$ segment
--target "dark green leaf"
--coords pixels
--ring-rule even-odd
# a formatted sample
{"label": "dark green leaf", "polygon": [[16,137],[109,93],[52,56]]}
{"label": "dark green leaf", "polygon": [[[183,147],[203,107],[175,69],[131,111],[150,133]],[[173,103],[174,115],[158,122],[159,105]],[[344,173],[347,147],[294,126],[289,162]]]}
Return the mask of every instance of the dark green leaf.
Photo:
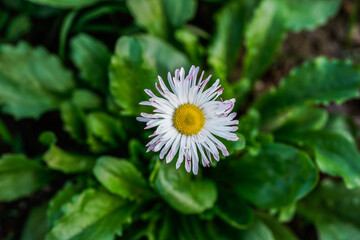
{"label": "dark green leaf", "polygon": [[308,194],[315,186],[318,178],[318,174],[314,165],[308,156],[304,153],[290,146],[276,143],[271,143],[264,146],[256,157],[248,153],[240,159],[232,159],[228,170],[224,174],[228,177],[224,180],[230,183],[236,192],[259,207],[264,208],[278,207],[287,205],[293,203]]}
{"label": "dark green leaf", "polygon": [[13,139],[9,131],[5,125],[1,120],[0,118],[0,139],[5,142],[9,144],[11,144],[13,140]]}
{"label": "dark green leaf", "polygon": [[261,213],[260,218],[271,231],[274,237],[274,239],[279,240],[296,240],[298,239],[295,235],[287,226],[283,225],[280,223],[275,219],[267,215]]}
{"label": "dark green leaf", "polygon": [[40,240],[45,239],[45,236],[48,230],[46,220],[46,213],[48,205],[47,204],[43,204],[43,205],[33,208],[30,212],[25,223],[21,236],[21,240]]}
{"label": "dark green leaf", "polygon": [[195,16],[197,1],[195,0],[184,0],[180,1],[176,0],[163,0],[163,10],[165,14],[167,20],[170,25],[175,28],[180,27],[186,22],[191,19]]}
{"label": "dark green leaf", "polygon": [[19,15],[15,17],[11,19],[11,20],[7,27],[5,36],[6,40],[10,42],[12,41],[16,41],[22,38],[23,36],[31,31],[32,24],[30,19],[28,16],[24,15]]}
{"label": "dark green leaf", "polygon": [[339,176],[343,178],[347,187],[352,188],[360,186],[360,155],[355,144],[340,134],[332,132],[324,131],[318,130],[320,131],[309,131],[293,133],[281,136],[279,138],[296,144],[300,146],[304,146],[313,150],[315,154],[315,159],[320,171],[335,176]]}
{"label": "dark green leaf", "polygon": [[265,122],[292,107],[302,105],[308,103],[316,103],[327,104],[333,101],[339,103],[355,97],[359,95],[358,90],[360,86],[360,66],[353,64],[348,61],[330,60],[321,57],[307,62],[301,66],[292,70],[288,77],[282,80],[279,88],[274,91],[269,92],[258,98],[254,105],[259,110],[262,115],[262,121]]}
{"label": "dark green leaf", "polygon": [[174,164],[167,164],[163,163],[158,172],[155,182],[156,189],[158,192],[169,205],[178,211],[184,214],[194,214],[201,213],[207,209],[211,208],[214,204],[217,198],[217,189],[215,183],[209,179],[190,180],[191,175],[185,172],[185,169],[176,169]]}
{"label": "dark green leaf", "polygon": [[45,49],[41,47],[34,48],[23,42],[16,46],[4,45],[0,46],[0,105],[3,105],[3,111],[13,115],[17,118],[21,118],[30,117],[37,118],[45,112],[58,108],[60,103],[61,96],[68,94],[74,85],[73,79],[71,73],[64,68],[57,57],[48,53]]}
{"label": "dark green leaf", "polygon": [[95,159],[89,156],[79,155],[81,154],[70,153],[63,150],[55,145],[51,145],[49,149],[44,155],[43,158],[49,168],[53,169],[58,170],[65,173],[74,173],[87,171],[91,170],[95,163]]}
{"label": "dark green leaf", "polygon": [[47,235],[47,240],[61,240],[65,239],[70,240],[86,240],[93,239],[110,240],[114,239],[115,235],[121,235],[123,224],[130,222],[130,218],[135,206],[134,203],[130,203],[122,199],[102,191],[91,189],[87,189],[77,196],[73,198],[71,202],[65,205],[63,209],[64,214],[62,218],[55,223],[55,225]]}
{"label": "dark green leaf", "polygon": [[326,122],[325,130],[338,133],[342,135],[350,141],[354,143],[357,136],[358,131],[359,131],[355,122],[349,117],[345,115],[339,114],[333,114],[335,115],[330,115],[330,117],[327,123]]}
{"label": "dark green leaf", "polygon": [[57,140],[57,138],[55,134],[53,132],[49,131],[44,131],[46,132],[42,132],[39,137],[39,143],[40,141],[43,145],[47,146],[50,146],[56,144]]}
{"label": "dark green leaf", "polygon": [[104,112],[93,112],[88,115],[86,120],[87,126],[87,141],[92,151],[97,153],[102,152],[118,147],[120,142],[126,138],[124,128],[121,121]]}
{"label": "dark green leaf", "polygon": [[96,164],[94,168],[94,174],[100,183],[111,192],[120,196],[124,198],[135,199],[143,198],[146,193],[148,192],[148,188],[145,180],[141,174],[132,163],[126,160],[120,159],[114,157],[108,156],[103,156],[98,159]]}
{"label": "dark green leaf", "polygon": [[28,159],[22,155],[15,155],[9,154],[7,155],[3,155],[0,161],[0,202],[3,201],[7,202],[12,201],[30,194],[50,182],[51,179],[53,179],[53,174],[47,168],[43,167],[40,163],[33,160]]}
{"label": "dark green leaf", "polygon": [[61,104],[60,108],[60,112],[61,118],[63,122],[63,129],[67,132],[69,133],[71,138],[76,140],[81,143],[85,142],[86,136],[85,118],[85,114],[78,105],[75,105],[74,103],[70,101],[66,101]]}
{"label": "dark green leaf", "polygon": [[102,1],[104,0],[60,0],[62,1],[56,0],[27,0],[29,1],[38,4],[54,7],[59,8],[74,9],[78,9],[90,6]]}
{"label": "dark green leaf", "polygon": [[101,99],[98,95],[91,91],[84,89],[76,89],[73,93],[72,97],[72,101],[74,104],[82,109],[86,110],[93,109],[97,109],[101,107]]}
{"label": "dark green leaf", "polygon": [[78,35],[71,39],[70,43],[71,51],[71,58],[79,70],[80,72],[80,77],[90,85],[93,89],[107,90],[108,82],[107,78],[108,68],[110,61],[111,54],[106,45],[100,41],[86,34],[83,33]]}

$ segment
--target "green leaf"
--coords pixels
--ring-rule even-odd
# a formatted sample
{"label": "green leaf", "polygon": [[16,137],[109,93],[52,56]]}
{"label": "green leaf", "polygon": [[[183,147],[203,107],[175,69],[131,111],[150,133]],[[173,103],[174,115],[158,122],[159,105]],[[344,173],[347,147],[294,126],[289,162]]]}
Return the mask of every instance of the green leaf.
{"label": "green leaf", "polygon": [[293,69],[289,76],[282,80],[279,88],[274,91],[266,93],[256,100],[254,105],[260,112],[262,116],[262,121],[265,122],[292,107],[312,103],[327,104],[330,102],[340,103],[359,95],[358,90],[360,86],[360,66],[353,64],[348,61],[330,60],[320,57],[305,63],[301,66]]}
{"label": "green leaf", "polygon": [[280,0],[281,5],[285,8],[286,14],[286,28],[291,31],[312,30],[321,25],[325,23],[326,21],[337,13],[341,5],[341,0],[319,0],[315,1],[309,0],[294,0],[290,1],[286,0]]}
{"label": "green leaf", "polygon": [[72,198],[73,196],[77,195],[79,190],[75,185],[71,183],[67,183],[62,189],[58,191],[54,197],[50,200],[49,205],[47,212],[47,225],[51,228],[54,226],[55,222],[63,216],[63,213],[61,209],[63,205],[69,202]]}
{"label": "green leaf", "polygon": [[339,176],[343,178],[347,187],[351,188],[360,187],[360,155],[355,144],[342,135],[337,133],[325,131],[313,131],[308,131],[295,133],[279,136],[280,139],[294,143],[300,146],[304,146],[313,150],[315,154],[315,159],[320,171],[335,176]]}
{"label": "green leaf", "polygon": [[200,66],[202,63],[203,58],[205,54],[205,49],[201,42],[200,41],[200,37],[189,27],[187,28],[183,28],[176,30],[175,35],[175,39],[182,44],[184,50],[189,57],[189,58],[193,65]]}
{"label": "green leaf", "polygon": [[276,239],[271,231],[261,220],[257,219],[255,222],[255,224],[249,229],[242,232],[242,240],[276,240]]}
{"label": "green leaf", "polygon": [[166,43],[153,37],[146,35],[142,35],[137,37],[121,37],[117,42],[114,55],[111,60],[110,77],[110,90],[115,99],[116,103],[123,108],[122,115],[128,115],[135,116],[139,115],[141,111],[146,111],[148,107],[139,105],[139,102],[150,98],[145,94],[144,89],[154,89],[157,80],[156,73],[161,76],[166,77],[167,72],[171,71],[181,67],[188,67],[189,63],[187,59],[183,54]]}
{"label": "green leaf", "polygon": [[104,0],[60,0],[62,1],[56,0],[27,0],[34,3],[48,6],[57,8],[74,9],[78,9],[90,6],[102,1]]}
{"label": "green leaf", "polygon": [[24,155],[7,154],[2,156],[0,160],[0,201],[7,202],[13,201],[20,198],[28,195],[39,189],[48,183],[53,179],[54,174],[50,172],[47,168],[43,167],[40,163],[33,160],[28,160]]}
{"label": "green leaf", "polygon": [[47,235],[46,240],[61,240],[65,239],[72,240],[84,240],[95,239],[110,240],[114,239],[115,235],[121,235],[123,224],[130,222],[132,212],[133,212],[136,205],[102,191],[91,189],[87,189],[77,196],[73,198],[71,202],[67,204],[63,207],[64,214],[62,218],[55,223],[55,225]]}
{"label": "green leaf", "polygon": [[263,146],[258,155],[254,156],[247,154],[240,159],[232,159],[227,170],[223,173],[228,177],[225,180],[233,187],[235,192],[259,207],[264,208],[278,207],[287,205],[295,202],[305,196],[313,189],[317,182],[318,178],[318,174],[314,165],[310,159],[305,153],[287,145],[276,143],[270,143]]}
{"label": "green leaf", "polygon": [[246,23],[252,15],[254,8],[258,1],[250,0],[246,0],[244,1],[231,1],[224,6],[215,16],[215,31],[209,50],[208,63],[219,77],[224,80],[227,78],[231,71],[240,52],[242,45],[243,37]]}
{"label": "green leaf", "polygon": [[43,205],[33,208],[30,212],[25,223],[21,236],[21,240],[38,240],[45,239],[45,236],[48,230],[46,222],[46,218],[47,204],[43,204]]}
{"label": "green leaf", "polygon": [[49,131],[45,131],[41,133],[38,139],[42,144],[46,146],[50,146],[56,144],[57,140],[57,138],[55,134],[54,133],[54,132]]}
{"label": "green leaf", "polygon": [[359,213],[358,215],[360,205],[358,200],[360,195],[359,189],[348,189],[342,184],[338,182],[333,182],[330,180],[326,180],[321,183],[319,188],[307,198],[305,200],[300,206],[299,210],[299,214],[303,215],[306,219],[314,224],[320,240],[338,240],[357,239],[360,234]]}
{"label": "green leaf", "polygon": [[165,14],[167,20],[172,27],[177,28],[182,26],[183,25],[188,21],[194,18],[196,11],[197,1],[195,0],[184,0],[180,1],[176,0],[163,0],[163,10]]}
{"label": "green leaf", "polygon": [[86,119],[87,127],[87,142],[89,145],[91,150],[96,153],[103,152],[115,148],[119,146],[120,142],[124,141],[126,137],[124,128],[121,121],[104,112],[93,112],[88,115]]}
{"label": "green leaf", "polygon": [[338,133],[342,135],[350,141],[355,143],[355,140],[359,131],[355,122],[348,116],[341,114],[332,114],[329,119],[327,123],[326,122],[325,130]]}
{"label": "green leaf", "polygon": [[163,4],[162,0],[126,0],[126,4],[130,12],[135,19],[138,25],[143,27],[150,33],[156,36],[166,38],[168,34],[167,29],[166,17],[163,11]]}
{"label": "green leaf", "polygon": [[283,8],[279,7],[278,2],[273,0],[265,0],[260,3],[259,8],[257,8],[251,21],[247,27],[245,38],[246,53],[244,59],[243,74],[243,78],[249,80],[254,83],[254,82],[268,67],[274,59],[279,48],[285,37],[285,27],[286,21],[284,18],[284,13]]}
{"label": "green leaf", "polygon": [[275,219],[267,215],[263,214],[262,213],[259,217],[271,231],[274,237],[274,239],[281,240],[296,240],[298,239],[292,231],[286,226],[280,223]]}
{"label": "green leaf", "polygon": [[103,156],[98,159],[96,164],[94,168],[94,175],[102,185],[112,193],[116,194],[124,198],[135,199],[143,199],[145,194],[149,191],[145,180],[141,174],[133,164],[129,161],[109,156]]}
{"label": "green leaf", "polygon": [[216,206],[216,214],[224,221],[233,227],[239,229],[244,229],[249,228],[253,224],[254,220],[254,214],[251,208],[243,199],[233,195],[225,194],[219,194],[220,198]]}
{"label": "green leaf", "polygon": [[13,17],[9,23],[6,29],[5,39],[9,42],[16,41],[17,41],[22,38],[28,33],[31,31],[32,25],[31,21],[29,17],[25,15],[18,15],[14,17]]}
{"label": "green leaf", "polygon": [[63,127],[64,131],[68,132],[71,138],[81,143],[85,142],[86,136],[85,118],[85,114],[81,109],[81,108],[70,101],[66,101],[61,104],[60,109],[60,113],[63,124]]}
{"label": "green leaf", "polygon": [[95,89],[99,89],[103,91],[107,91],[108,82],[107,77],[111,54],[106,45],[100,41],[86,34],[82,33],[71,39],[70,44],[71,53],[70,57],[76,66],[79,70],[81,78],[88,83],[91,87]]}
{"label": "green leaf", "polygon": [[0,105],[3,105],[3,112],[11,114],[17,119],[29,117],[37,118],[45,112],[58,108],[62,97],[67,95],[74,86],[73,79],[71,73],[64,68],[57,57],[48,53],[43,47],[32,48],[29,44],[22,42],[16,46],[4,45],[0,46]]}
{"label": "green leaf", "polygon": [[178,211],[184,214],[196,214],[201,213],[214,206],[214,204],[217,199],[217,189],[215,183],[209,179],[190,180],[190,174],[186,173],[184,169],[176,169],[174,164],[167,164],[163,163],[160,168],[157,176],[155,180],[155,187],[158,192],[169,205]]}
{"label": "green leaf", "polygon": [[0,118],[0,139],[6,143],[11,144],[13,141],[13,139],[9,131],[5,125],[1,120]]}
{"label": "green leaf", "polygon": [[91,91],[84,89],[76,89],[73,93],[72,98],[72,102],[77,106],[84,110],[86,110],[97,109],[101,107],[102,101],[99,95],[98,95]]}
{"label": "green leaf", "polygon": [[49,149],[44,155],[43,158],[49,168],[53,169],[58,170],[65,173],[75,173],[87,171],[91,170],[95,163],[95,159],[93,157],[72,153],[67,152],[55,145],[51,145]]}
{"label": "green leaf", "polygon": [[318,130],[323,128],[327,122],[328,118],[328,114],[326,110],[319,108],[307,106],[300,106],[302,107],[295,108],[288,112],[285,117],[282,117],[278,122],[280,123],[274,123],[274,121],[271,123],[272,127],[266,126],[267,130],[271,130],[276,127],[274,134],[285,134],[288,132],[298,131],[313,130]]}

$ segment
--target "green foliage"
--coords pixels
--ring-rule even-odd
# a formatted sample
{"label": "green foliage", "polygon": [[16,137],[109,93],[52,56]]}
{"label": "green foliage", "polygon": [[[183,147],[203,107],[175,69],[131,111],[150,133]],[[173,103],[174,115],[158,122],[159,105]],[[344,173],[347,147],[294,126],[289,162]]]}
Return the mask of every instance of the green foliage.
{"label": "green foliage", "polygon": [[256,205],[263,208],[279,207],[284,206],[299,200],[309,193],[314,187],[318,179],[318,175],[315,167],[308,156],[303,152],[289,146],[277,143],[271,143],[263,146],[260,152],[255,156],[247,154],[239,160],[232,159],[229,167],[226,171],[227,178],[223,180],[233,183],[233,187],[235,192]]}
{"label": "green foliage", "polygon": [[0,201],[4,201],[9,202],[28,195],[39,189],[50,182],[53,178],[54,175],[47,168],[43,167],[40,163],[33,160],[28,159],[21,155],[9,154],[7,155],[3,155],[0,161]]}
{"label": "green foliage", "polygon": [[57,57],[48,53],[44,48],[40,47],[34,48],[26,43],[22,42],[16,46],[4,45],[0,47],[0,103],[3,107],[4,112],[10,114],[19,119],[28,117],[37,118],[42,114],[47,111],[53,110],[59,107],[62,98],[71,91],[74,86],[72,74],[64,68]]}
{"label": "green foliage", "polygon": [[[0,209],[1,234],[7,239],[88,240],[136,239],[183,240],[187,239],[212,240],[299,240],[293,229],[305,239],[314,237],[309,229],[315,228],[319,239],[358,239],[360,232],[360,154],[357,147],[360,135],[354,99],[360,96],[360,65],[345,58],[352,49],[350,38],[358,7],[341,12],[341,21],[348,18],[350,22],[341,22],[348,30],[333,28],[329,34],[328,26],[315,34],[322,34],[320,44],[325,44],[326,36],[348,37],[336,45],[336,55],[344,59],[327,59],[316,54],[322,47],[311,53],[284,50],[285,57],[277,61],[276,57],[288,33],[301,45],[299,31],[310,31],[324,24],[340,10],[342,0],[180,0],[63,0],[5,0],[0,4],[0,155]],[[153,135],[135,120],[141,113],[153,110],[138,103],[149,100],[144,88],[158,94],[155,86],[159,76],[167,83],[168,74],[183,67],[187,74],[191,65],[200,66],[197,80],[205,69],[204,79],[213,74],[209,86],[219,77],[224,93],[217,101],[234,98],[239,141],[222,141],[230,156],[220,156],[220,161],[212,161],[208,169],[200,166],[199,174],[195,176],[186,172],[184,167],[176,168],[177,152],[169,165],[158,158],[159,154],[146,152],[146,144]],[[280,80],[288,66],[305,61]],[[204,142],[206,149],[221,148],[219,143],[212,144]],[[193,139],[203,142],[200,134]],[[345,53],[340,47],[347,42]],[[345,106],[337,106],[347,101],[352,101]]]}
{"label": "green foliage", "polygon": [[62,210],[64,215],[55,224],[51,231],[47,234],[46,239],[50,240],[65,239],[105,239],[103,240],[113,239],[115,235],[121,235],[123,224],[130,222],[131,215],[134,210],[135,205],[103,191],[91,189],[87,189],[72,199],[72,201],[64,205]]}
{"label": "green foliage", "polygon": [[292,71],[289,76],[282,80],[281,84],[278,89],[265,94],[256,100],[254,106],[262,113],[262,121],[265,122],[275,115],[278,115],[292,107],[307,104],[316,103],[327,104],[331,102],[341,103],[347,100],[358,96],[358,89],[360,86],[360,67],[348,61],[328,60],[322,57],[315,59],[307,62]]}
{"label": "green foliage", "polygon": [[123,160],[108,156],[103,156],[98,159],[95,167],[94,168],[94,174],[101,184],[111,192],[120,196],[124,198],[135,199],[141,199],[145,197],[148,191],[145,180],[135,166],[126,160]]}
{"label": "green foliage", "polygon": [[184,169],[180,169],[176,170],[174,164],[162,164],[157,175],[155,182],[156,189],[158,192],[168,204],[178,211],[185,214],[192,214],[201,213],[210,208],[213,207],[217,197],[217,189],[215,183],[209,179],[192,180],[190,176],[186,173]]}

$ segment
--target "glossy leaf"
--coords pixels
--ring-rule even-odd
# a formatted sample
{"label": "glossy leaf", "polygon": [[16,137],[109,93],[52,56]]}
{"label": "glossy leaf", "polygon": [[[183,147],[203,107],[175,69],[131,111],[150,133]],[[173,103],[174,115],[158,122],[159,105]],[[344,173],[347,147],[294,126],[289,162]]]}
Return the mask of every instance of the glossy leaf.
{"label": "glossy leaf", "polygon": [[160,168],[157,176],[155,180],[155,187],[158,192],[169,205],[178,211],[184,214],[192,214],[201,213],[207,209],[211,208],[214,204],[217,198],[217,189],[215,183],[209,179],[191,180],[190,175],[183,169],[176,169],[174,164],[167,164],[163,163]]}
{"label": "glossy leaf", "polygon": [[107,189],[112,193],[116,194],[124,198],[135,199],[143,198],[146,193],[148,192],[148,188],[145,180],[141,174],[132,163],[126,160],[113,157],[109,156],[103,156],[98,159],[96,164],[94,168],[94,174],[100,183]]}
{"label": "glossy leaf", "polygon": [[280,137],[280,138],[294,143],[300,146],[304,146],[313,150],[315,154],[315,159],[320,171],[334,176],[338,176],[343,178],[347,187],[352,188],[360,186],[360,155],[355,144],[342,135],[337,133],[325,131],[304,131],[306,132],[293,133],[289,133]]}
{"label": "glossy leaf", "polygon": [[0,105],[4,105],[2,109],[5,113],[11,114],[16,118],[24,118],[28,117],[37,118],[45,112],[58,108],[62,97],[70,92],[74,86],[73,79],[71,73],[64,68],[57,57],[47,52],[44,48],[40,47],[34,48],[22,42],[15,46],[5,45],[0,46]]}
{"label": "glossy leaf", "polygon": [[108,85],[107,74],[111,56],[110,52],[105,44],[89,35],[83,33],[78,35],[71,39],[70,43],[71,51],[71,58],[74,63],[80,72],[80,77],[89,84],[92,88],[97,89],[106,90]]}
{"label": "glossy leaf", "polygon": [[43,158],[49,168],[53,169],[58,170],[65,173],[75,173],[87,171],[91,170],[95,163],[95,159],[93,157],[72,153],[67,152],[55,145],[51,145],[49,149],[44,155]]}
{"label": "glossy leaf", "polygon": [[247,154],[240,159],[232,159],[229,163],[229,169],[224,174],[228,176],[225,180],[229,182],[237,193],[257,206],[263,208],[267,208],[284,206],[293,203],[302,198],[312,190],[316,184],[318,176],[315,166],[310,159],[305,153],[290,146],[277,143],[270,143],[263,146],[258,155],[254,156]]}
{"label": "glossy leaf", "polygon": [[115,235],[120,235],[122,230],[122,224],[130,222],[131,215],[134,210],[134,204],[112,195],[103,191],[91,189],[87,189],[72,199],[72,201],[64,206],[63,209],[64,214],[62,218],[57,221],[55,225],[47,235],[45,239],[52,240],[58,240],[62,239],[75,240],[73,239],[82,240],[95,239],[110,240],[114,239]]}
{"label": "glossy leaf", "polygon": [[292,107],[309,103],[327,104],[331,102],[341,103],[359,95],[358,90],[360,87],[360,66],[353,64],[348,61],[330,60],[320,57],[302,64],[303,65],[292,70],[288,77],[282,80],[279,88],[274,91],[268,92],[256,100],[254,105],[260,112],[262,116],[262,121],[265,122],[279,114],[280,114]]}
{"label": "glossy leaf", "polygon": [[7,155],[3,155],[0,161],[0,202],[10,202],[30,194],[39,189],[48,183],[53,179],[54,175],[47,168],[43,167],[40,163],[33,160],[28,159],[22,155],[15,155],[9,154]]}

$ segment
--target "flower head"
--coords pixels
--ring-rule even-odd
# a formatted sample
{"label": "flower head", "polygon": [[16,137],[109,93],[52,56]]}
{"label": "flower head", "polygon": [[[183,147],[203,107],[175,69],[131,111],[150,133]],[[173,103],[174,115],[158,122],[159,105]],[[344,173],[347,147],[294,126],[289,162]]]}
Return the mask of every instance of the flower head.
{"label": "flower head", "polygon": [[224,156],[228,156],[229,154],[225,146],[217,137],[232,141],[238,141],[237,135],[233,132],[237,130],[238,121],[233,119],[237,113],[231,113],[235,103],[235,99],[217,101],[216,99],[222,94],[223,89],[219,83],[219,79],[210,87],[206,89],[205,88],[212,75],[203,80],[204,70],[198,81],[197,78],[199,67],[192,66],[186,78],[184,68],[176,69],[174,78],[168,72],[168,81],[171,91],[168,88],[161,77],[158,77],[159,83],[154,84],[161,97],[156,96],[151,90],[145,89],[145,91],[150,97],[149,101],[140,102],[140,104],[154,106],[153,114],[141,113],[142,117],[138,117],[137,121],[146,122],[146,129],[157,127],[154,133],[148,137],[154,137],[146,146],[148,147],[147,152],[152,151],[156,152],[160,151],[160,159],[166,157],[166,162],[170,163],[178,152],[176,168],[179,168],[185,158],[185,167],[188,172],[192,170],[194,174],[198,174],[199,157],[204,167],[208,166],[212,159],[220,160],[218,148]]}

